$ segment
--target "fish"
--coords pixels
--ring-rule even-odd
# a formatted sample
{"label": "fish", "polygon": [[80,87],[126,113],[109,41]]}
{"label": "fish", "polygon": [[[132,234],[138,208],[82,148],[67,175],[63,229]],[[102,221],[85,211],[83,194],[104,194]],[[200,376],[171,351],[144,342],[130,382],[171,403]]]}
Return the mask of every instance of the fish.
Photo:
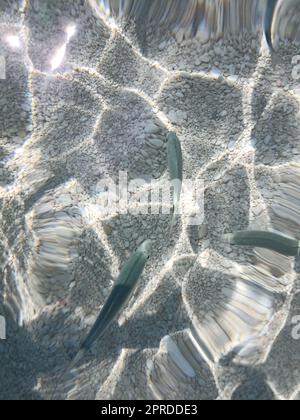
{"label": "fish", "polygon": [[140,277],[151,254],[151,241],[147,240],[140,245],[140,246],[127,262],[121,271],[108,298],[104,304],[96,321],[86,338],[83,342],[77,354],[71,363],[71,367],[74,368],[85,355],[88,350],[90,349],[94,342],[102,336],[114,320],[119,316],[121,311],[128,302],[134,291]]}
{"label": "fish", "polygon": [[175,132],[170,132],[167,136],[167,149],[168,165],[169,173],[171,180],[174,185],[173,210],[173,214],[172,225],[174,224],[176,215],[178,212],[182,187],[183,173],[183,164],[181,144]]}
{"label": "fish", "polygon": [[293,256],[295,257],[300,255],[300,242],[298,240],[279,233],[264,231],[237,231],[236,233],[223,235],[223,239],[230,243],[232,245],[248,246],[253,247],[262,248],[274,251],[286,256]]}
{"label": "fish", "polygon": [[[66,375],[67,371],[72,371],[85,356],[95,341],[103,336],[106,331],[111,324],[120,314],[125,305],[127,304],[135,289],[142,273],[151,254],[152,242],[147,240],[142,243],[133,255],[129,259],[121,271],[113,287],[111,292],[103,306],[98,317],[87,336],[80,346],[79,350],[66,369],[60,377],[60,381]],[[53,396],[57,388],[56,386]]]}
{"label": "fish", "polygon": [[278,63],[278,57],[274,49],[274,47],[272,37],[272,27],[274,20],[274,15],[276,7],[278,0],[267,0],[267,5],[264,20],[263,29],[268,46],[270,52],[272,57],[272,61],[274,65]]}

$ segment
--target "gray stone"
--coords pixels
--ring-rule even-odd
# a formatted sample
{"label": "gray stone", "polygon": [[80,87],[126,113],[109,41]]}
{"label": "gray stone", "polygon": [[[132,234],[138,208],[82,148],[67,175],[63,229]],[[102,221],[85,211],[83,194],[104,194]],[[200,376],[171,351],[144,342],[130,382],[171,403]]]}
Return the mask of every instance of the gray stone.
{"label": "gray stone", "polygon": [[159,148],[163,147],[164,143],[162,140],[156,139],[150,139],[149,142],[150,146],[151,145],[155,148]]}
{"label": "gray stone", "polygon": [[146,133],[151,134],[157,134],[161,131],[160,127],[159,127],[152,121],[147,121],[144,128]]}
{"label": "gray stone", "polygon": [[201,61],[204,63],[209,63],[211,59],[209,55],[208,54],[204,54],[201,58]]}
{"label": "gray stone", "polygon": [[184,123],[184,122],[187,118],[187,113],[184,111],[179,110],[177,111],[171,111],[168,115],[168,116],[170,120],[173,124],[177,124],[180,125]]}

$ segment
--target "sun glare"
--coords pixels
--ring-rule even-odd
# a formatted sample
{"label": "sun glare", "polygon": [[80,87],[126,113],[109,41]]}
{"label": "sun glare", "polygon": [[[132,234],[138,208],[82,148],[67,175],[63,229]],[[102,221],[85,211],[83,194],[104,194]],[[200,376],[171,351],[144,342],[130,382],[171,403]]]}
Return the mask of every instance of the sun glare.
{"label": "sun glare", "polygon": [[19,48],[21,47],[21,43],[20,38],[16,35],[8,35],[6,38],[6,42],[8,43],[10,47],[15,48]]}
{"label": "sun glare", "polygon": [[76,25],[74,24],[70,24],[72,25],[67,26],[65,30],[66,36],[67,34],[67,39],[65,43],[57,50],[50,63],[51,65],[51,70],[53,71],[59,68],[63,61],[66,53],[66,49],[69,42],[71,38],[75,35],[76,31]]}
{"label": "sun glare", "polygon": [[76,26],[77,25],[73,24],[67,27],[65,31],[67,35],[68,39],[68,41],[75,35],[76,31]]}

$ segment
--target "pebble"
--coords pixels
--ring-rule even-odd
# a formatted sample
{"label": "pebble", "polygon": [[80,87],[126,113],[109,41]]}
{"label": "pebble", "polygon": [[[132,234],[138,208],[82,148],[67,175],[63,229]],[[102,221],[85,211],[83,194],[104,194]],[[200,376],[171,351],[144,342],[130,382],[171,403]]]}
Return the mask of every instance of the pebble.
{"label": "pebble", "polygon": [[175,124],[180,125],[184,123],[187,119],[187,113],[183,111],[177,110],[179,111],[174,111],[172,110],[168,115],[169,118],[172,123]]}
{"label": "pebble", "polygon": [[238,76],[236,75],[231,75],[226,79],[230,82],[235,83],[238,81]]}
{"label": "pebble", "polygon": [[233,140],[229,142],[228,147],[229,150],[232,151],[235,149],[236,145],[237,142],[234,140]]}
{"label": "pebble", "polygon": [[201,61],[204,63],[209,63],[211,59],[209,55],[208,54],[204,54],[201,58]]}
{"label": "pebble", "polygon": [[144,128],[146,133],[151,134],[157,134],[161,131],[160,127],[159,127],[152,121],[147,121]]}
{"label": "pebble", "polygon": [[223,56],[224,54],[224,49],[220,48],[219,46],[215,46],[214,49],[215,54]]}
{"label": "pebble", "polygon": [[211,70],[211,75],[215,78],[219,78],[222,74],[221,70],[216,67],[213,67]]}
{"label": "pebble", "polygon": [[31,110],[31,104],[25,103],[24,102],[21,106],[21,109],[25,112],[30,112]]}
{"label": "pebble", "polygon": [[147,159],[148,157],[149,159],[149,154],[147,152],[147,150],[146,152],[143,148],[141,151],[142,156]]}
{"label": "pebble", "polygon": [[158,48],[160,50],[158,51],[163,51],[164,50],[166,46],[166,42],[165,41],[161,43]]}
{"label": "pebble", "polygon": [[89,326],[91,326],[95,323],[96,319],[96,316],[92,315],[91,315],[85,318],[85,324]]}
{"label": "pebble", "polygon": [[271,164],[274,160],[274,154],[272,152],[268,152],[264,157],[263,159],[263,163],[266,164]]}
{"label": "pebble", "polygon": [[161,140],[157,139],[150,139],[149,142],[149,144],[153,146],[155,148],[162,148],[164,144],[165,143]]}

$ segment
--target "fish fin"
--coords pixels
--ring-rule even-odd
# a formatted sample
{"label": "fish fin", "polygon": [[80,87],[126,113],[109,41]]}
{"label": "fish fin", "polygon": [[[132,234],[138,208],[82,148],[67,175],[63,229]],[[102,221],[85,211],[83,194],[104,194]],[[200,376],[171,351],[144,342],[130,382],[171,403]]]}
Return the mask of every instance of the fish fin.
{"label": "fish fin", "polygon": [[273,50],[272,39],[271,35],[269,31],[265,31],[264,36],[265,34],[265,39],[267,46],[267,47],[271,53]]}
{"label": "fish fin", "polygon": [[70,371],[74,369],[78,363],[82,360],[85,355],[86,351],[85,349],[80,349],[76,355],[71,361],[67,368],[63,370],[62,374],[58,377],[55,387],[52,393],[51,400],[54,400],[54,398],[60,382],[64,379],[68,371]]}

